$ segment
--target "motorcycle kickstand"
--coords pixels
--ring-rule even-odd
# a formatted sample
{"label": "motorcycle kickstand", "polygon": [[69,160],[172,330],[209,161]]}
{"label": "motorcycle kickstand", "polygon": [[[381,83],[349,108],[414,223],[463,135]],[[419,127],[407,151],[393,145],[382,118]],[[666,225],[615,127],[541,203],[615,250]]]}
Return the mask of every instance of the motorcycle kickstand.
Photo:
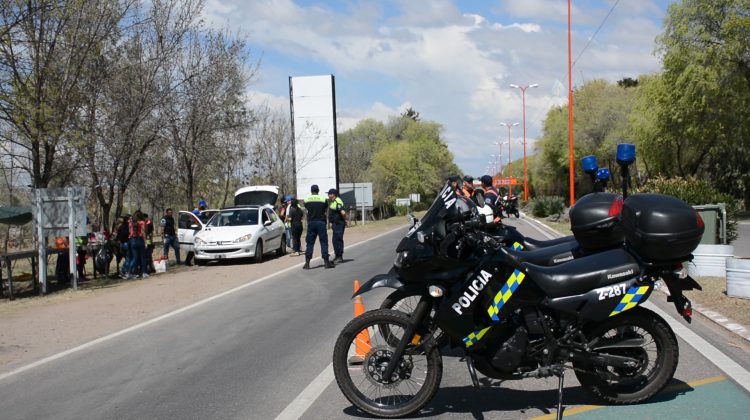
{"label": "motorcycle kickstand", "polygon": [[564,374],[564,370],[557,373],[558,379],[558,400],[556,420],[561,420],[563,416],[563,412],[564,410],[562,405],[563,393]]}
{"label": "motorcycle kickstand", "polygon": [[465,359],[469,372],[472,382],[472,384],[475,389],[479,389],[480,387],[480,383],[479,383],[475,367],[472,359],[471,356],[465,355]]}

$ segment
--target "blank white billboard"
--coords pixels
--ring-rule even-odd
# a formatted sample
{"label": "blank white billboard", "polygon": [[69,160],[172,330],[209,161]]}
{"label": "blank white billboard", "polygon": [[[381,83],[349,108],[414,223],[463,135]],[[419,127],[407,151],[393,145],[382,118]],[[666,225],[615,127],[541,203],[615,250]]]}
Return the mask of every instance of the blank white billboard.
{"label": "blank white billboard", "polygon": [[335,84],[333,75],[318,76],[289,77],[292,120],[292,128],[294,139],[297,194],[299,198],[307,197],[310,193],[310,187],[314,184],[318,185],[323,196],[331,188],[338,188],[338,179],[335,107]]}

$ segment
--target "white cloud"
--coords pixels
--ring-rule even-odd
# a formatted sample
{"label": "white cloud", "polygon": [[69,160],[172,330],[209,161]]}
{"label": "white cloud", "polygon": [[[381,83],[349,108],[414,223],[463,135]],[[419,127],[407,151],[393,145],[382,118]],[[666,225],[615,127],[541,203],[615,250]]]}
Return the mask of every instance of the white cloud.
{"label": "white cloud", "polygon": [[[399,114],[405,103],[419,111],[423,119],[440,122],[445,128],[446,139],[460,166],[470,173],[484,168],[487,151],[492,142],[507,135],[499,125],[502,120],[521,120],[521,93],[508,87],[508,83],[523,84],[537,83],[541,86],[527,93],[527,137],[530,146],[541,133],[541,124],[549,107],[567,102],[567,39],[563,23],[567,18],[567,4],[558,0],[511,0],[501,2],[502,20],[490,15],[461,11],[452,1],[418,2],[398,2],[397,16],[385,18],[381,3],[357,2],[344,11],[318,5],[305,7],[288,0],[260,0],[251,2],[210,0],[213,10],[207,10],[206,19],[217,21],[225,20],[248,33],[250,42],[266,52],[269,63],[260,67],[260,81],[266,86],[276,86],[274,94],[253,93],[288,109],[288,98],[284,97],[287,76],[309,74],[333,73],[337,78],[338,130],[350,129],[362,118],[374,118],[382,121]],[[574,85],[597,77],[612,81],[658,70],[659,62],[653,55],[653,38],[661,30],[654,17],[665,13],[651,0],[632,0],[618,5],[574,68]],[[577,56],[614,3],[574,2],[573,53]],[[270,54],[286,57],[286,63],[272,62]],[[514,148],[514,159],[520,156],[521,146]],[[514,130],[520,140],[522,130]]]}
{"label": "white cloud", "polygon": [[336,123],[337,121],[337,131],[341,132],[355,127],[358,123],[364,119],[374,119],[386,123],[392,117],[396,117],[412,105],[407,103],[403,104],[396,109],[388,106],[380,102],[376,102],[368,109],[363,111],[341,110],[337,112]]}
{"label": "white cloud", "polygon": [[250,107],[263,106],[267,106],[272,109],[288,113],[290,112],[290,105],[289,98],[275,95],[268,93],[251,90],[251,91],[246,92],[245,98]]}

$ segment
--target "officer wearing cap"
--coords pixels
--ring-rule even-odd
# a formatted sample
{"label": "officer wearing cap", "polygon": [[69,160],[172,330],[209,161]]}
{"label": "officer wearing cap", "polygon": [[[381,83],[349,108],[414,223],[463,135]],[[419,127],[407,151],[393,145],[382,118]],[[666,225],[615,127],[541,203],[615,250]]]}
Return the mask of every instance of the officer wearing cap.
{"label": "officer wearing cap", "polygon": [[336,266],[329,260],[328,247],[328,240],[326,226],[326,220],[327,206],[326,201],[319,193],[319,187],[315,184],[311,186],[311,193],[305,200],[305,207],[307,211],[307,224],[306,247],[305,254],[306,260],[303,269],[310,269],[310,260],[311,260],[316,237],[320,240],[321,251],[323,259],[325,263],[325,268],[332,268]]}
{"label": "officer wearing cap", "polygon": [[331,225],[333,233],[332,236],[332,241],[335,257],[333,261],[335,263],[342,263],[343,261],[344,243],[343,238],[347,220],[347,215],[344,209],[344,204],[337,191],[335,188],[331,188],[328,192],[328,219]]}

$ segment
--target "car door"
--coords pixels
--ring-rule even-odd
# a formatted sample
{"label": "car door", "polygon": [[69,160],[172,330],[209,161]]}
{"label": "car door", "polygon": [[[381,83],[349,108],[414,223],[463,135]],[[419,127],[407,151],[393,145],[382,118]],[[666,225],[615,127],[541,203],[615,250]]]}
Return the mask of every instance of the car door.
{"label": "car door", "polygon": [[[265,249],[277,249],[280,245],[280,241],[283,230],[281,232],[278,228],[279,223],[274,223],[280,221],[272,210],[263,207],[262,212],[263,236],[265,236],[264,241],[267,245]],[[270,221],[270,225],[266,223]]]}
{"label": "car door", "polygon": [[180,211],[178,219],[178,240],[180,244],[180,248],[186,252],[194,252],[194,235],[203,228],[203,224],[195,215],[187,211]]}

